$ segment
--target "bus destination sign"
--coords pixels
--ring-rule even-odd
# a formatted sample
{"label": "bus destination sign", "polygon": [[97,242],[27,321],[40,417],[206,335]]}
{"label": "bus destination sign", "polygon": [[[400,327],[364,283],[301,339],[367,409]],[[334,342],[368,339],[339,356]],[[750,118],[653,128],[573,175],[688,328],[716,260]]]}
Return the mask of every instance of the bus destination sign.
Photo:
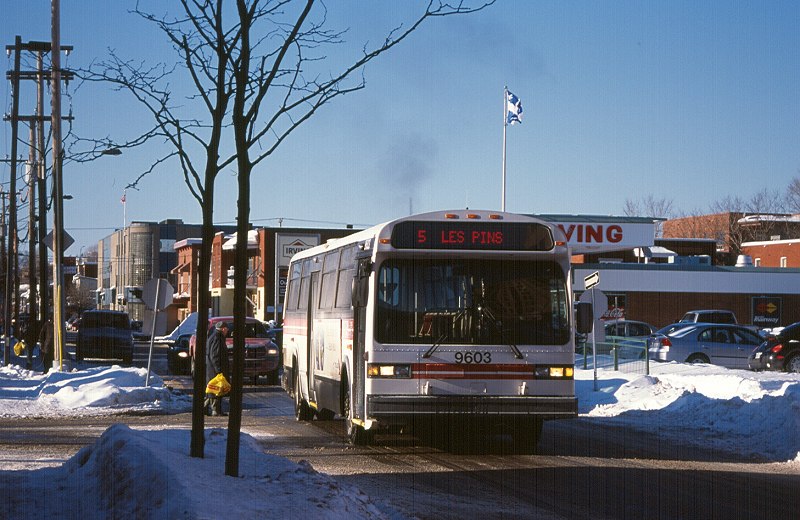
{"label": "bus destination sign", "polygon": [[554,245],[552,234],[547,226],[537,223],[511,222],[484,222],[424,221],[403,221],[393,228],[391,240],[392,246],[398,249],[497,250],[520,251],[547,251],[552,249]]}

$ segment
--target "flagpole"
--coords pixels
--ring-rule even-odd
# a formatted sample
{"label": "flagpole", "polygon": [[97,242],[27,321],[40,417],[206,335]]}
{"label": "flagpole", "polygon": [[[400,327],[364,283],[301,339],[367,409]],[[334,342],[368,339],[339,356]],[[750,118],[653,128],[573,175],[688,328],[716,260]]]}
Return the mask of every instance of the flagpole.
{"label": "flagpole", "polygon": [[508,93],[507,86],[504,87],[503,104],[503,141],[502,164],[502,180],[501,187],[502,185],[501,200],[501,211],[505,212],[506,208],[506,139],[507,115]]}

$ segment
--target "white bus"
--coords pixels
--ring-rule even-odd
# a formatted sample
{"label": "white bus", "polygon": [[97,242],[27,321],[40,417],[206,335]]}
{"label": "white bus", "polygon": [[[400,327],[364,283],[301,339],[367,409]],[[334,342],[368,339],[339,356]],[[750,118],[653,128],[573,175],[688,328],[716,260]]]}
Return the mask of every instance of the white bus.
{"label": "white bus", "polygon": [[345,418],[348,438],[354,444],[367,444],[376,430],[388,427],[420,427],[447,432],[452,427],[478,432],[495,427],[510,428],[520,446],[536,447],[544,419],[576,417],[577,405],[574,390],[575,326],[571,293],[570,254],[563,232],[547,223],[522,215],[492,211],[456,210],[421,214],[394,220],[295,254],[290,263],[283,324],[283,387],[294,397],[297,420],[331,420],[338,414]]}

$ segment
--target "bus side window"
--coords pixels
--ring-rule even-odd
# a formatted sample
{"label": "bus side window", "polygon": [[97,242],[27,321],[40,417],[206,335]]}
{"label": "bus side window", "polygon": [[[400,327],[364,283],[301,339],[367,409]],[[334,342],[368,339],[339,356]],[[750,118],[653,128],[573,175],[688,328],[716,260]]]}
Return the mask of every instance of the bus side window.
{"label": "bus side window", "polygon": [[319,308],[329,310],[333,308],[337,291],[337,273],[339,261],[340,250],[335,250],[329,252],[325,255],[321,283],[321,291]]}
{"label": "bus side window", "polygon": [[301,278],[301,263],[296,263],[291,265],[291,272],[289,282],[288,292],[286,306],[286,310],[294,310],[298,308],[299,295]]}
{"label": "bus side window", "polygon": [[348,309],[352,306],[352,290],[356,269],[356,248],[354,244],[343,249],[340,259],[340,264],[338,274],[338,288],[336,297],[335,308]]}

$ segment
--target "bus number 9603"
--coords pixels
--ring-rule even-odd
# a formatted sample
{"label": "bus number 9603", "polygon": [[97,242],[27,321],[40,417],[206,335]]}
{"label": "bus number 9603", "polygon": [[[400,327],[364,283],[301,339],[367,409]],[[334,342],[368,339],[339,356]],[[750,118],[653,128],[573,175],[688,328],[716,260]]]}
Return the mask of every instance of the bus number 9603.
{"label": "bus number 9603", "polygon": [[491,352],[471,352],[456,352],[454,357],[457,364],[470,364],[491,363]]}

